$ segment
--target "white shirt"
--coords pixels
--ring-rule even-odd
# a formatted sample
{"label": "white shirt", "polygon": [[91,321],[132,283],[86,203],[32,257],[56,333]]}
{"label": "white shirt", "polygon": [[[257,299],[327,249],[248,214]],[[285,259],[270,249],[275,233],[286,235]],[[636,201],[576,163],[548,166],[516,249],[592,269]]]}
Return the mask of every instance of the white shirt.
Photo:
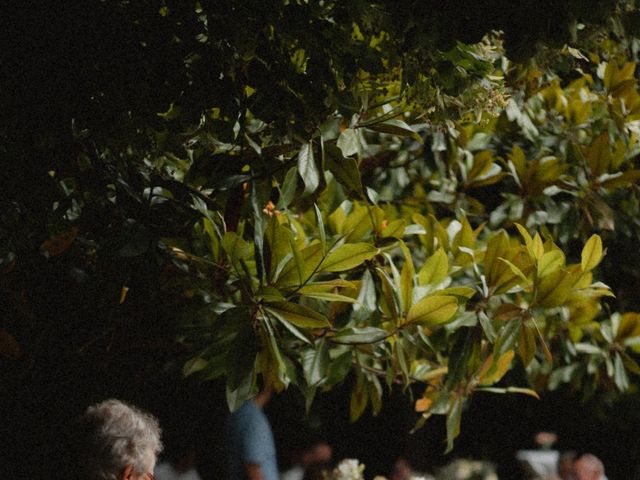
{"label": "white shirt", "polygon": [[201,480],[201,478],[196,470],[192,468],[184,472],[179,472],[174,469],[170,462],[164,461],[157,465],[154,471],[154,476],[156,480]]}

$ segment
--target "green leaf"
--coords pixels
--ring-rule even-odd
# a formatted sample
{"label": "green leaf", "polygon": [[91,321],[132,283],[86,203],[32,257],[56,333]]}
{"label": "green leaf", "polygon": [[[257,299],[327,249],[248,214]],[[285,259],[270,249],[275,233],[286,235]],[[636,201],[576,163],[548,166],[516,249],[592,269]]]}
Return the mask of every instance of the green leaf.
{"label": "green leaf", "polygon": [[462,409],[464,401],[462,397],[457,397],[452,400],[447,416],[446,424],[447,436],[447,447],[444,454],[446,454],[452,451],[454,445],[454,441],[460,433],[460,428],[462,412]]}
{"label": "green leaf", "polygon": [[529,281],[522,271],[515,265],[509,261],[503,258],[499,258],[498,260],[505,263],[510,269],[512,272],[514,274],[522,280],[525,284],[529,284]]}
{"label": "green leaf", "polygon": [[246,401],[255,396],[257,392],[253,374],[249,373],[241,382],[238,388],[232,389],[228,382],[226,388],[226,398],[228,407],[231,412],[234,412],[240,408]]}
{"label": "green leaf", "polygon": [[515,354],[514,350],[507,350],[496,359],[496,355],[494,354],[490,355],[485,362],[481,371],[478,376],[479,385],[488,386],[498,382],[507,372],[510,368]]}
{"label": "green leaf", "polygon": [[[303,282],[307,280],[318,267],[323,258],[322,247],[319,243],[315,243],[305,248],[299,252],[299,261],[295,257],[290,259],[283,268],[275,284],[278,287],[286,287],[301,285],[300,278]],[[302,272],[299,270],[300,266],[300,260],[303,264]]]}
{"label": "green leaf", "polygon": [[630,170],[623,172],[618,172],[614,174],[609,176],[604,180],[601,181],[600,184],[603,188],[607,189],[620,188],[626,188],[634,184],[640,180],[640,170]]}
{"label": "green leaf", "polygon": [[349,349],[335,358],[331,358],[329,365],[325,383],[325,386],[333,386],[343,381],[351,369],[353,352]]}
{"label": "green leaf", "polygon": [[447,255],[443,248],[439,248],[434,254],[430,256],[419,271],[418,278],[421,285],[434,284],[438,284],[444,280],[447,277],[449,269],[449,263]]}
{"label": "green leaf", "polygon": [[597,234],[593,234],[586,243],[581,254],[581,267],[583,272],[587,272],[593,270],[600,262],[603,256],[603,247],[601,238]]}
{"label": "green leaf", "polygon": [[373,327],[364,327],[360,328],[354,327],[348,328],[339,331],[333,338],[336,343],[345,344],[367,344],[376,343],[381,341],[388,337],[388,332],[382,329]]}
{"label": "green leaf", "polygon": [[380,237],[387,238],[396,238],[400,239],[404,234],[406,225],[406,221],[403,219],[396,219],[389,223],[383,230]]}
{"label": "green leaf", "polygon": [[457,297],[459,301],[462,300],[467,300],[474,296],[476,292],[475,288],[460,286],[462,287],[451,287],[439,290],[438,290],[433,294],[442,295],[448,295],[452,296]]}
{"label": "green leaf", "polygon": [[233,231],[225,233],[222,239],[222,245],[232,264],[237,265],[241,259],[246,259],[250,257],[252,253],[251,245],[240,237]]}
{"label": "green leaf", "polygon": [[326,250],[326,234],[323,220],[322,213],[315,202],[314,204],[314,208],[316,215],[318,230],[319,237],[323,250],[323,254]]}
{"label": "green leaf", "polygon": [[367,128],[378,132],[387,133],[400,136],[408,136],[422,143],[422,139],[419,134],[403,121],[395,119],[391,119],[384,122],[376,123],[371,125],[367,125]]}
{"label": "green leaf", "polygon": [[565,256],[563,252],[557,249],[550,250],[551,251],[544,253],[538,262],[537,267],[537,273],[539,277],[543,277],[552,272],[559,270],[565,266]]}
{"label": "green leaf", "polygon": [[401,295],[402,311],[406,314],[410,307],[412,301],[415,272],[410,250],[403,241],[399,241],[399,244],[403,253],[405,260],[401,270],[399,286]]}
{"label": "green leaf", "polygon": [[476,371],[480,358],[480,345],[473,329],[468,327],[464,327],[457,330],[453,335],[453,342],[448,357],[448,372],[445,387],[448,390],[453,390],[463,381],[468,371]]}
{"label": "green leaf", "polygon": [[346,242],[353,243],[360,240],[373,230],[373,226],[368,208],[361,205],[357,204],[346,218],[343,225],[343,233],[347,234]]}
{"label": "green leaf", "polygon": [[500,333],[497,341],[494,346],[494,356],[500,357],[507,351],[512,349],[515,345],[519,335],[522,324],[522,318],[514,318],[506,323]]}
{"label": "green leaf", "polygon": [[325,328],[330,326],[328,319],[323,315],[314,310],[304,306],[290,302],[275,302],[273,303],[268,303],[264,305],[265,310],[279,318],[283,319],[298,327],[305,328]]}
{"label": "green leaf", "polygon": [[614,356],[614,379],[615,383],[619,390],[623,392],[629,389],[629,380],[624,364],[623,360],[617,351]]}
{"label": "green leaf", "polygon": [[407,323],[414,323],[430,325],[441,325],[453,319],[458,309],[458,303],[455,297],[444,295],[433,295],[424,298],[413,305],[408,314],[406,320]]}
{"label": "green leaf", "polygon": [[342,152],[343,156],[348,157],[355,154],[359,152],[360,146],[360,142],[356,130],[352,128],[346,128],[340,135],[337,141],[337,146]]}
{"label": "green leaf", "polygon": [[532,259],[534,259],[535,255],[533,245],[533,240],[529,233],[525,227],[517,223],[515,224],[525,243],[527,249]]}
{"label": "green leaf", "polygon": [[484,272],[489,286],[497,286],[502,277],[506,267],[503,262],[499,262],[498,259],[507,257],[510,249],[510,244],[508,235],[503,229],[492,235],[487,244],[484,259]]}
{"label": "green leaf", "polygon": [[337,181],[350,191],[357,193],[361,198],[364,194],[360,173],[357,162],[353,157],[345,157],[340,149],[326,142],[325,147],[327,153],[325,167],[333,174]]}
{"label": "green leaf", "polygon": [[540,398],[536,391],[528,388],[516,387],[508,387],[504,388],[492,387],[483,387],[475,389],[476,391],[502,394],[509,393],[517,393],[531,396],[539,400]]}
{"label": "green leaf", "polygon": [[321,339],[318,343],[315,349],[311,349],[304,351],[301,357],[305,378],[308,386],[316,386],[326,377],[330,361],[328,346],[324,339]]}
{"label": "green leaf", "polygon": [[526,323],[523,323],[518,338],[518,353],[524,366],[527,367],[531,362],[535,356],[536,350],[535,329]]}
{"label": "green leaf", "polygon": [[364,376],[360,373],[358,373],[355,386],[352,391],[350,401],[350,421],[355,422],[364,412],[368,403],[368,398],[366,385],[364,383]]}
{"label": "green leaf", "polygon": [[315,162],[312,143],[311,142],[303,144],[298,155],[298,172],[305,185],[305,193],[313,193],[319,185],[320,179],[319,173]]}
{"label": "green leaf", "polygon": [[340,246],[330,253],[321,264],[320,270],[330,272],[338,272],[352,269],[373,258],[380,251],[375,247],[367,243],[347,243]]}
{"label": "green leaf", "polygon": [[314,290],[313,288],[310,289],[305,286],[298,290],[299,294],[309,297],[330,302],[337,302],[356,303],[357,301],[355,298],[331,292]]}
{"label": "green leaf", "polygon": [[534,305],[540,305],[547,308],[550,308],[562,306],[567,300],[577,279],[581,273],[570,267],[567,269],[562,269],[554,271],[541,278],[537,284],[536,283]]}
{"label": "green leaf", "polygon": [[256,295],[256,300],[262,300],[268,302],[273,302],[284,301],[285,299],[282,293],[277,289],[271,286],[265,286],[260,289]]}
{"label": "green leaf", "polygon": [[183,367],[182,372],[183,376],[186,377],[191,375],[197,372],[201,371],[208,366],[208,362],[204,359],[200,357],[194,357],[185,363]]}
{"label": "green leaf", "polygon": [[286,208],[291,204],[295,198],[296,190],[297,189],[298,167],[296,166],[290,168],[287,172],[285,176],[282,184],[280,190],[279,206],[282,210]]}
{"label": "green leaf", "polygon": [[275,282],[281,274],[287,258],[291,258],[291,243],[292,237],[291,230],[280,224],[275,217],[271,217],[265,233],[269,247],[270,256],[269,277],[271,282]]}

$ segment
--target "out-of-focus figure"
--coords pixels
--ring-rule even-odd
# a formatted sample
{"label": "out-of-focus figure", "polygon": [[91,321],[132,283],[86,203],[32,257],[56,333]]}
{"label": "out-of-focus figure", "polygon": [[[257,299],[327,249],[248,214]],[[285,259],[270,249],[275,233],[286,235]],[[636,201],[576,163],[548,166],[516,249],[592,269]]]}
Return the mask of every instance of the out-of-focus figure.
{"label": "out-of-focus figure", "polygon": [[575,476],[576,480],[606,480],[604,465],[600,459],[594,455],[588,453],[581,456],[574,464]]}
{"label": "out-of-focus figure", "polygon": [[157,420],[150,414],[118,400],[110,399],[89,407],[79,420],[74,433],[72,457],[75,463],[73,477],[80,480],[153,480],[153,472],[157,455],[162,449],[162,444],[160,439],[161,431]]}

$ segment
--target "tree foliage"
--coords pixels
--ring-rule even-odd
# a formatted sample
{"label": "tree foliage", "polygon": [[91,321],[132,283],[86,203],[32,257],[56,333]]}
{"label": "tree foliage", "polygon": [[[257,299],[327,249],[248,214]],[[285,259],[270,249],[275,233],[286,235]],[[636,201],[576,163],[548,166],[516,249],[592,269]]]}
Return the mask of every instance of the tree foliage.
{"label": "tree foliage", "polygon": [[[530,394],[566,383],[593,391],[600,387],[629,388],[629,373],[640,373],[635,357],[640,336],[640,316],[629,302],[612,300],[613,291],[598,279],[607,268],[609,246],[633,245],[638,233],[640,101],[636,72],[638,43],[633,37],[638,17],[631,4],[611,2],[446,2],[318,2],[273,0],[261,2],[73,2],[21,48],[49,46],[40,56],[7,55],[3,63],[27,62],[2,90],[8,118],[1,132],[10,199],[2,205],[2,289],[17,319],[0,332],[2,354],[36,358],[36,331],[56,332],[63,318],[43,322],[46,300],[38,299],[34,267],[64,278],[66,312],[76,312],[68,338],[71,352],[101,351],[114,333],[132,328],[130,317],[148,319],[135,327],[143,334],[152,319],[161,318],[158,337],[177,340],[189,354],[183,373],[225,379],[231,409],[255,393],[258,378],[280,390],[295,385],[311,403],[316,393],[345,381],[352,382],[351,417],[356,420],[369,406],[379,412],[386,388],[398,382],[414,393],[421,424],[432,415],[446,415],[449,449],[458,432],[463,407],[476,391]],[[43,12],[19,11],[12,32],[40,25]]]}

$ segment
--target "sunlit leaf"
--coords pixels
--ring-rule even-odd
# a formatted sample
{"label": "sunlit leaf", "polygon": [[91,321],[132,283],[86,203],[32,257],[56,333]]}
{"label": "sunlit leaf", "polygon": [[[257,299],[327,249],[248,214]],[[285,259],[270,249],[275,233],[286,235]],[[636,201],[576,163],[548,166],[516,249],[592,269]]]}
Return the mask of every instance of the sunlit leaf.
{"label": "sunlit leaf", "polygon": [[443,248],[439,248],[434,254],[429,257],[420,270],[418,276],[419,283],[423,285],[428,284],[437,284],[443,281],[447,276],[449,269],[449,263],[447,255]]}
{"label": "sunlit leaf", "polygon": [[304,143],[302,146],[298,155],[298,172],[305,185],[305,193],[313,193],[319,185],[320,177],[318,169],[316,165],[313,151],[313,147],[311,143]]}
{"label": "sunlit leaf", "polygon": [[322,263],[320,268],[322,271],[335,272],[349,270],[358,266],[364,262],[371,259],[380,251],[375,247],[367,243],[345,243],[337,248],[329,254]]}
{"label": "sunlit leaf", "polygon": [[586,243],[581,254],[581,267],[583,271],[589,271],[594,269],[601,261],[603,254],[602,240],[597,234],[593,234]]}
{"label": "sunlit leaf", "polygon": [[428,325],[441,325],[453,319],[458,309],[458,303],[455,297],[449,296],[434,295],[422,299],[412,306],[407,315],[406,320],[407,323],[416,323]]}
{"label": "sunlit leaf", "polygon": [[264,307],[266,311],[293,324],[298,327],[305,328],[322,328],[330,326],[329,322],[325,316],[314,310],[304,306],[290,302],[275,302],[271,303],[265,303]]}
{"label": "sunlit leaf", "polygon": [[355,154],[359,152],[360,146],[360,142],[356,130],[352,128],[346,128],[340,135],[338,139],[337,144],[338,148],[342,151],[343,156],[348,157]]}

